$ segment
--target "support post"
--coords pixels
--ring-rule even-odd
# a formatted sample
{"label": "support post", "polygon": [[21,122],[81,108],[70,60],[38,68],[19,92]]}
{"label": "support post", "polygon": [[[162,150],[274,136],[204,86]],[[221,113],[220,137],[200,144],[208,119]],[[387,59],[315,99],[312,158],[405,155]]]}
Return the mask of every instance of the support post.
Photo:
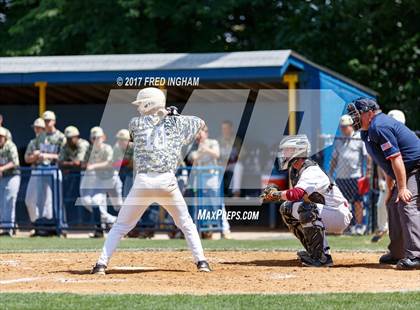
{"label": "support post", "polygon": [[35,86],[39,89],[39,117],[42,117],[42,115],[46,110],[46,92],[47,82],[43,81],[37,81],[39,82],[35,82]]}
{"label": "support post", "polygon": [[296,134],[296,113],[295,113],[297,106],[297,102],[296,89],[298,81],[298,74],[296,73],[288,73],[284,75],[283,80],[288,86],[288,101],[289,121],[289,125],[288,132],[289,130],[289,135],[293,135]]}

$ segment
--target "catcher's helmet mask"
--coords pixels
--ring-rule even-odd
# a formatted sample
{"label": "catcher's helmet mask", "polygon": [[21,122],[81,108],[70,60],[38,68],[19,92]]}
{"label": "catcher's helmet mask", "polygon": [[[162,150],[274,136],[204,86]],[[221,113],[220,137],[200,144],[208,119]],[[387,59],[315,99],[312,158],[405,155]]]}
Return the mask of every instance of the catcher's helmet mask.
{"label": "catcher's helmet mask", "polygon": [[310,155],[310,143],[306,135],[293,135],[284,138],[280,143],[279,148],[278,157],[277,155],[280,170],[288,170],[295,161],[299,159],[307,159]]}

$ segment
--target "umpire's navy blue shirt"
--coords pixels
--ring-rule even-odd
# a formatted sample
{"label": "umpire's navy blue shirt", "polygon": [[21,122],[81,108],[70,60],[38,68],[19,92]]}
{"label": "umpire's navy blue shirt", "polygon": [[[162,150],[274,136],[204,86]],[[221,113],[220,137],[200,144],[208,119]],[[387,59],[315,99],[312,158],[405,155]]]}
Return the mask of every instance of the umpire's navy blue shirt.
{"label": "umpire's navy blue shirt", "polygon": [[415,134],[402,123],[383,113],[379,113],[373,118],[367,131],[361,131],[362,140],[365,142],[366,148],[369,154],[378,165],[390,176],[395,179],[395,177],[390,160],[389,159],[398,155],[401,154],[406,170],[409,171],[416,166],[420,159],[420,141]]}

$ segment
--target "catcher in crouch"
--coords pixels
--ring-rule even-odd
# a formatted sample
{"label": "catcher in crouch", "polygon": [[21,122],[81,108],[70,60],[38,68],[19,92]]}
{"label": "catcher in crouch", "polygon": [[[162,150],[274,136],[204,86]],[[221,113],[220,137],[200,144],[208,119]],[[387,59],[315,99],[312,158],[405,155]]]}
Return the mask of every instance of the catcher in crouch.
{"label": "catcher in crouch", "polygon": [[284,221],[291,232],[300,240],[306,251],[300,251],[296,254],[304,266],[313,267],[325,267],[332,266],[333,262],[325,233],[341,234],[350,223],[352,216],[348,207],[348,203],[337,186],[332,183],[329,178],[314,161],[308,158],[310,153],[310,144],[306,135],[295,135],[284,138],[279,145],[278,159],[280,170],[288,170],[290,189],[283,191],[272,185],[266,187],[260,197],[267,201],[284,201],[280,207],[280,212]]}

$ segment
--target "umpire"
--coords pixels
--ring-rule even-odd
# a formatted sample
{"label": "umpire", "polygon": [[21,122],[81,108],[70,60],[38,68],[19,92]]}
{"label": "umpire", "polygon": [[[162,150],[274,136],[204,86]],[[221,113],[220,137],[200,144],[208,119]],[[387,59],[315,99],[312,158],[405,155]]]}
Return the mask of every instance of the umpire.
{"label": "umpire", "polygon": [[348,113],[353,119],[355,130],[361,129],[361,136],[371,157],[386,173],[386,182],[390,193],[386,199],[388,214],[390,242],[388,248],[390,252],[380,257],[379,262],[385,264],[397,264],[397,269],[420,269],[420,198],[419,194],[420,172],[420,141],[415,134],[402,123],[381,112],[380,107],[374,99],[360,98],[347,105]]}

